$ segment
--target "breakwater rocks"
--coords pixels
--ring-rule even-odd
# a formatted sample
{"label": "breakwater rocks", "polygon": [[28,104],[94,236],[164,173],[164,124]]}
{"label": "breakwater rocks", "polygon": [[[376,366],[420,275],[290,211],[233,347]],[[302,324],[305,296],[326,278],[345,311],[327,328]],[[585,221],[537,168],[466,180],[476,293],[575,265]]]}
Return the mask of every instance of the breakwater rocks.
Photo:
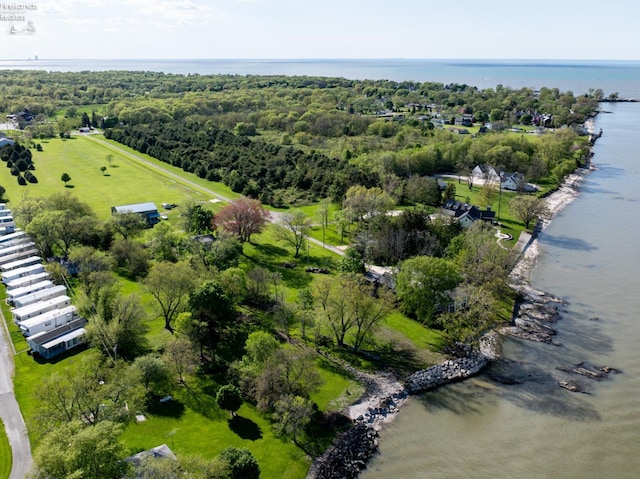
{"label": "breakwater rocks", "polygon": [[547,343],[553,343],[553,338],[558,333],[551,325],[560,319],[560,314],[559,307],[567,303],[560,298],[554,297],[541,291],[534,290],[526,286],[522,286],[515,288],[521,298],[516,304],[512,326],[502,328],[500,332],[523,339]]}
{"label": "breakwater rocks", "polygon": [[468,356],[453,360],[448,360],[424,370],[416,372],[409,377],[406,383],[406,390],[411,394],[416,394],[434,389],[442,385],[467,378],[478,373],[487,364],[488,360],[486,356],[478,353],[472,352]]}
{"label": "breakwater rocks", "polygon": [[378,448],[378,433],[374,428],[361,422],[357,422],[351,429],[339,436],[330,449],[313,463],[306,479],[355,479],[365,467],[368,460]]}
{"label": "breakwater rocks", "polygon": [[[468,347],[463,347],[464,357],[448,360],[413,374],[407,379],[404,388],[396,388],[392,381],[381,381],[389,384],[385,389],[392,392],[386,395],[376,396],[374,403],[363,412],[353,419],[354,425],[351,429],[339,436],[331,447],[321,457],[316,459],[307,475],[307,479],[347,479],[356,478],[365,467],[368,460],[377,450],[378,428],[397,414],[401,406],[410,394],[417,394],[434,389],[445,384],[461,380],[476,374],[492,359],[497,356],[498,342],[498,334],[490,333],[481,340],[480,353]],[[380,392],[380,385],[373,381],[366,381],[373,383],[375,392]],[[372,383],[366,388],[371,389]]]}

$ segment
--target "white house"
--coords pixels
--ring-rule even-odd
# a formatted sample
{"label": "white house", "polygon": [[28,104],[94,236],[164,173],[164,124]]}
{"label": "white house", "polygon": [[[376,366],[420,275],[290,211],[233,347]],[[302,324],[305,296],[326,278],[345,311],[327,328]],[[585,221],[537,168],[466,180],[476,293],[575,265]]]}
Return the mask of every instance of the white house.
{"label": "white house", "polygon": [[478,179],[490,182],[498,183],[500,180],[500,172],[490,165],[484,164],[482,165],[476,165],[472,171],[472,176],[474,179]]}

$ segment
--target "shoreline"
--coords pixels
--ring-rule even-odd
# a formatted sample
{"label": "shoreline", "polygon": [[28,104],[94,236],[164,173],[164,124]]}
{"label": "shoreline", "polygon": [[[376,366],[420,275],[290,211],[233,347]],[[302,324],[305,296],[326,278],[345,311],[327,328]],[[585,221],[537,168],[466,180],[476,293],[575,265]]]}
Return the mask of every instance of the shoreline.
{"label": "shoreline", "polygon": [[[429,368],[414,373],[402,384],[391,374],[372,374],[355,372],[356,376],[366,384],[366,392],[357,402],[348,406],[345,411],[354,424],[353,428],[337,438],[325,452],[312,463],[306,479],[357,478],[377,449],[379,432],[385,424],[393,421],[410,396],[425,393],[446,384],[466,379],[478,373],[492,360],[498,357],[501,335],[510,334],[511,325],[493,330],[482,338],[479,353],[468,351],[468,356],[454,360],[448,359]],[[579,196],[581,184],[586,176],[596,169],[591,160],[593,149],[585,167],[578,168],[566,178],[560,187],[544,198],[549,213],[539,220],[534,233],[523,249],[517,262],[509,276],[512,281],[512,287],[532,292],[538,296],[546,296],[545,292],[533,291],[529,283],[529,278],[540,254],[538,243],[539,234],[547,228],[555,217]],[[592,117],[585,122],[584,126],[592,135],[595,127]]]}

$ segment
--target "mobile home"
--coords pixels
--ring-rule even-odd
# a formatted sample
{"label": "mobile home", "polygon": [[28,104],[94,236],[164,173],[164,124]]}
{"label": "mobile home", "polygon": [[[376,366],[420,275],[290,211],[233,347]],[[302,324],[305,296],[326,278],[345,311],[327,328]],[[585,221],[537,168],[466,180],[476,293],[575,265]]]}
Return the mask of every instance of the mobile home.
{"label": "mobile home", "polygon": [[12,281],[21,277],[26,276],[37,273],[45,272],[44,264],[36,264],[34,265],[28,266],[12,270],[2,274],[2,281],[5,285]]}
{"label": "mobile home", "polygon": [[57,285],[52,287],[41,290],[15,299],[14,302],[14,306],[17,308],[21,308],[28,305],[43,301],[49,300],[66,294],[66,287],[61,285]]}
{"label": "mobile home", "polygon": [[44,280],[48,278],[49,274],[45,271],[43,272],[35,273],[23,276],[16,279],[10,281],[6,283],[7,291],[8,292],[12,291],[18,288],[24,287]]}
{"label": "mobile home", "polygon": [[54,286],[53,282],[45,279],[45,280],[23,286],[9,290],[7,290],[7,301],[11,304],[19,297],[34,293]]}
{"label": "mobile home", "polygon": [[30,256],[13,261],[4,264],[0,264],[0,272],[4,273],[9,271],[23,267],[29,266],[42,263],[42,257],[33,255],[35,256]]}
{"label": "mobile home", "polygon": [[27,341],[33,353],[49,359],[78,346],[84,344],[86,331],[84,327],[88,321],[84,318],[78,318],[78,319],[47,332],[39,333],[28,338]]}
{"label": "mobile home", "polygon": [[31,256],[37,256],[39,253],[37,249],[33,248],[21,251],[8,255],[0,257],[0,266],[17,260]]}
{"label": "mobile home", "polygon": [[26,250],[34,248],[35,244],[32,242],[27,242],[23,243],[17,244],[0,249],[0,257],[8,256],[9,255]]}
{"label": "mobile home", "polygon": [[8,243],[15,241],[21,241],[30,240],[27,234],[22,230],[18,230],[10,234],[7,234],[3,236],[0,236],[0,247]]}
{"label": "mobile home", "polygon": [[65,308],[49,311],[19,323],[19,326],[24,336],[28,338],[39,333],[52,330],[62,325],[70,322],[77,318],[77,310],[75,306],[69,306]]}
{"label": "mobile home", "polygon": [[30,319],[43,313],[57,309],[61,309],[72,304],[69,296],[62,295],[43,301],[30,304],[20,308],[16,308],[11,311],[15,322],[18,323]]}
{"label": "mobile home", "polygon": [[0,246],[1,246],[11,241],[24,240],[28,240],[29,238],[25,232],[21,230],[19,230],[10,234],[2,236],[0,236]]}

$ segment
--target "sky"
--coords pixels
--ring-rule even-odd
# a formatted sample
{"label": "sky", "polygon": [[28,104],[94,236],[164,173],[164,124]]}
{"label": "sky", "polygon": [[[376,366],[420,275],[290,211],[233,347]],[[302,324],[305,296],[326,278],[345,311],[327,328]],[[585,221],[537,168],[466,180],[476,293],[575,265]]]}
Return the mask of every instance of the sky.
{"label": "sky", "polygon": [[525,59],[569,59],[640,60],[640,2],[628,0],[541,0],[525,2],[512,0],[118,0],[0,0],[0,60],[37,58],[44,59],[314,59],[320,58]]}

